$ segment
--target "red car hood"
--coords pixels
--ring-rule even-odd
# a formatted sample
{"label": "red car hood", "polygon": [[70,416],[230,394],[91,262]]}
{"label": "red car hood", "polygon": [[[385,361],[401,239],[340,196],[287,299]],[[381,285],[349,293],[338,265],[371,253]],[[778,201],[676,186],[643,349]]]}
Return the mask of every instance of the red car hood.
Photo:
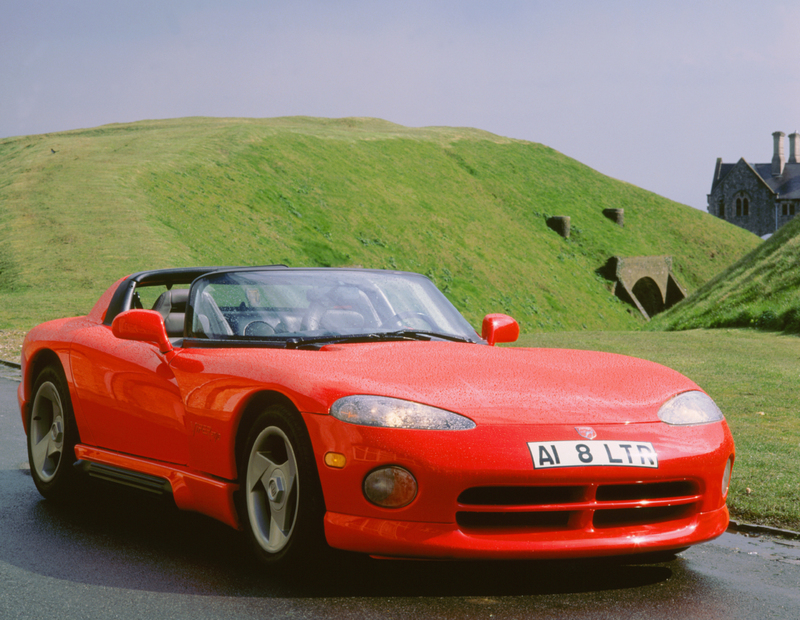
{"label": "red car hood", "polygon": [[480,423],[509,424],[559,424],[656,422],[658,408],[673,395],[699,387],[676,371],[654,363],[621,355],[577,350],[502,348],[470,344],[435,342],[402,342],[326,346],[315,354],[324,368],[325,400],[353,393],[382,395],[406,399],[461,413]]}

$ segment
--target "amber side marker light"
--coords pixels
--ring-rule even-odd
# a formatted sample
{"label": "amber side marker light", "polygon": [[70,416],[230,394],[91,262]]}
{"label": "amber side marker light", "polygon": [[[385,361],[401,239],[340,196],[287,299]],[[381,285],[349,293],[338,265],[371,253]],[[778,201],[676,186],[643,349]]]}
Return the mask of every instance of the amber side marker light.
{"label": "amber side marker light", "polygon": [[329,452],[325,454],[324,459],[325,464],[330,467],[339,469],[343,468],[346,464],[346,459],[345,455],[338,453],[333,452]]}

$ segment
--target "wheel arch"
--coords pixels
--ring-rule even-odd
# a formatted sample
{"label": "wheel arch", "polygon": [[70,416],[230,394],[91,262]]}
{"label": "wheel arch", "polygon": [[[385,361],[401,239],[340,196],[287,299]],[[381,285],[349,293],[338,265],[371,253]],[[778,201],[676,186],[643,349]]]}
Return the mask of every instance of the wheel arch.
{"label": "wheel arch", "polygon": [[246,442],[248,433],[257,416],[268,407],[275,405],[281,405],[285,407],[300,419],[303,429],[305,426],[300,411],[292,400],[283,393],[275,391],[263,391],[252,395],[243,407],[236,426],[234,448],[235,470],[237,481],[239,477],[238,465],[239,458]]}

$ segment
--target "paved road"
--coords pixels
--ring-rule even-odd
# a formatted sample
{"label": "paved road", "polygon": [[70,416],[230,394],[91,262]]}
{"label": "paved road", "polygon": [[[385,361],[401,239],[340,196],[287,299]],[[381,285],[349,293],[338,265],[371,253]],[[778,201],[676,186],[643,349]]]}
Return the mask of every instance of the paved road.
{"label": "paved road", "polygon": [[752,538],[731,534],[687,551],[672,563],[643,566],[572,562],[457,563],[365,561],[310,567],[304,577],[268,576],[247,560],[235,532],[205,517],[177,511],[173,506],[141,495],[102,487],[88,487],[72,505],[57,506],[40,499],[27,471],[25,439],[15,401],[16,382],[0,378],[0,620],[53,618],[102,619],[321,618],[407,619],[530,618],[764,619],[800,617],[800,543]]}

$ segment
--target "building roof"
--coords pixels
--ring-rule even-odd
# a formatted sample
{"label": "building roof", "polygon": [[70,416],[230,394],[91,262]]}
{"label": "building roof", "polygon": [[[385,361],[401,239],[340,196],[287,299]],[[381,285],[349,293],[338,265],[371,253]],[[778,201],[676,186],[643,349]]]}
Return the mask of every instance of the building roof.
{"label": "building roof", "polygon": [[[783,174],[779,177],[774,178],[773,181],[778,198],[783,199],[800,199],[800,164],[785,164]],[[764,173],[759,171],[763,178]]]}
{"label": "building roof", "polygon": [[[784,165],[783,173],[778,177],[772,176],[772,163],[750,164],[743,158],[739,160],[749,167],[765,184],[769,189],[775,193],[777,199],[800,199],[800,164],[788,163]],[[740,162],[727,164],[719,163],[715,172],[715,176],[712,186],[712,192]]]}

